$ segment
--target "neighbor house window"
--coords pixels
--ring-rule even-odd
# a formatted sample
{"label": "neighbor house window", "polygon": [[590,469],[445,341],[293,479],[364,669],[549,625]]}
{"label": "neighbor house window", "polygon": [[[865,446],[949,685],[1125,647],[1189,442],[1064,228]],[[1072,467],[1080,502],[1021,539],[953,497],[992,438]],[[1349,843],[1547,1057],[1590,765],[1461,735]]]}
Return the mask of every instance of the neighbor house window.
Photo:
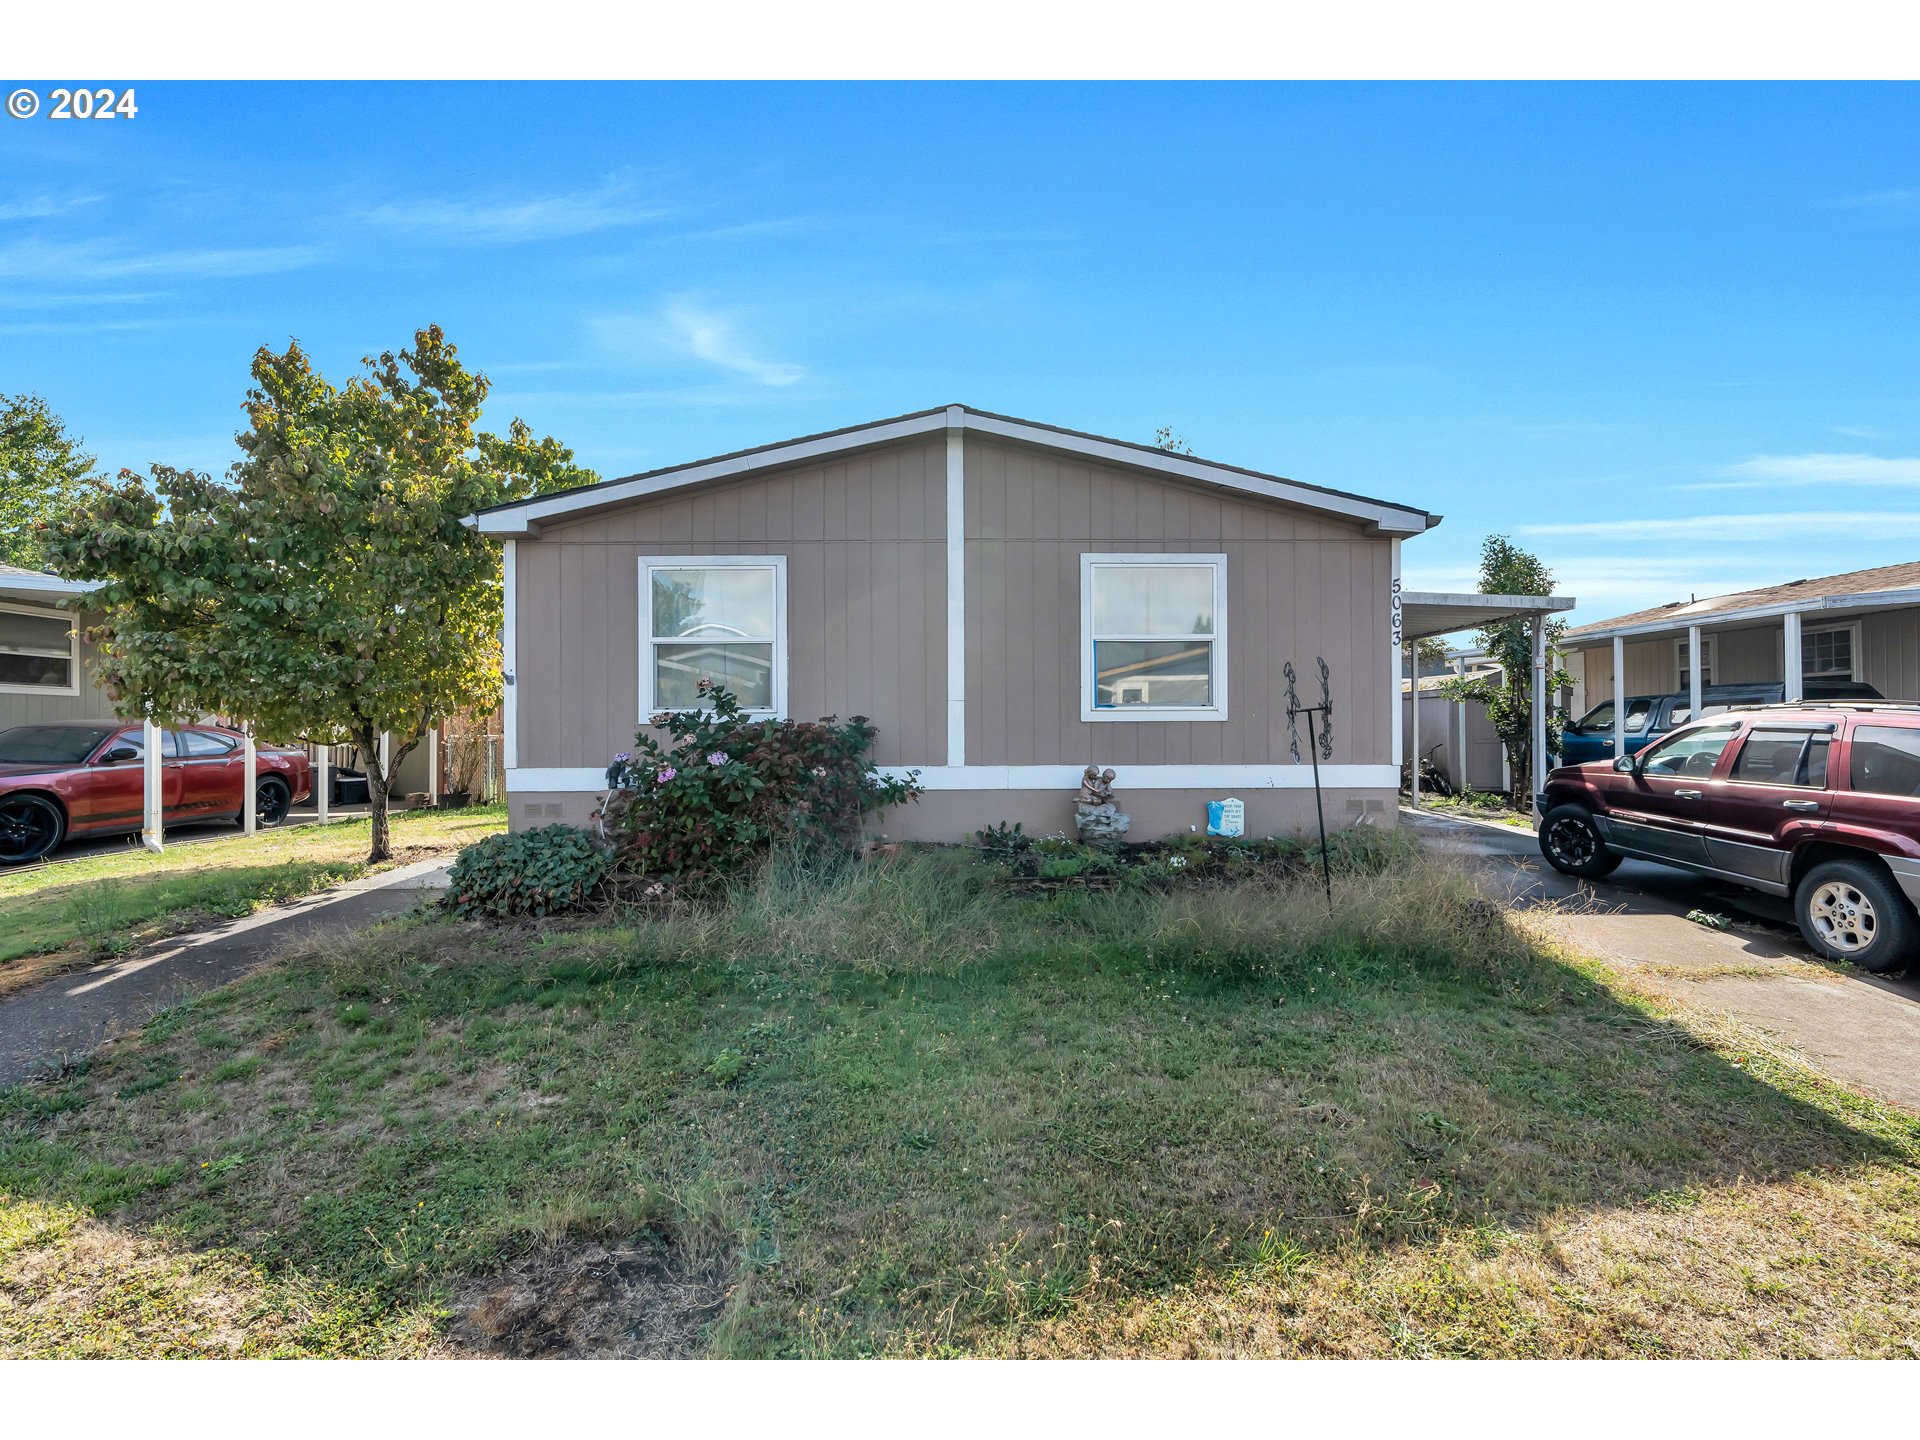
{"label": "neighbor house window", "polygon": [[641,659],[641,717],[662,711],[697,709],[703,704],[699,682],[708,679],[733,693],[744,708],[762,715],[783,716],[786,708],[785,557],[667,558],[643,559],[640,563],[641,599],[646,638]]}
{"label": "neighbor house window", "polygon": [[1802,637],[1802,678],[1852,680],[1856,678],[1857,629],[1853,625],[1805,631]]}
{"label": "neighbor house window", "polygon": [[[1675,642],[1678,681],[1675,689],[1681,693],[1688,693],[1690,689],[1690,658],[1688,640],[1682,637]],[[1703,686],[1713,684],[1716,655],[1716,645],[1714,636],[1705,636],[1702,641],[1701,682]]]}
{"label": "neighbor house window", "polygon": [[1227,717],[1226,672],[1226,556],[1218,555],[1144,554],[1090,554],[1082,556],[1082,719],[1223,720]]}
{"label": "neighbor house window", "polygon": [[0,691],[74,695],[78,693],[79,658],[77,630],[72,617],[59,611],[0,606]]}

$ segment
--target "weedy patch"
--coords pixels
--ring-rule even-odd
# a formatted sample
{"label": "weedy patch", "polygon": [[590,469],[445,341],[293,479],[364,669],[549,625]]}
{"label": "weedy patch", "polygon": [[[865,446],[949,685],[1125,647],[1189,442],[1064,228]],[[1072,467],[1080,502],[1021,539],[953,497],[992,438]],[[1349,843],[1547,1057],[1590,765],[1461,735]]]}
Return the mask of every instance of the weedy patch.
{"label": "weedy patch", "polygon": [[713,1259],[701,1265],[662,1240],[650,1238],[618,1248],[594,1242],[547,1245],[464,1287],[452,1304],[451,1340],[460,1348],[484,1355],[513,1358],[687,1358],[699,1352],[701,1331],[717,1317],[727,1298],[727,1268]]}

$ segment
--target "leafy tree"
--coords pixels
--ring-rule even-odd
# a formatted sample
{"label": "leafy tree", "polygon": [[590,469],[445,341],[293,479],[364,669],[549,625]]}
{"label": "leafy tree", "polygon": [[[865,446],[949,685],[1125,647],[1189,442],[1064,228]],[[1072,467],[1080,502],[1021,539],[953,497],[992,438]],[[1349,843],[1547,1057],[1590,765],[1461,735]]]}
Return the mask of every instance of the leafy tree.
{"label": "leafy tree", "polygon": [[[225,481],[156,464],[150,484],[131,472],[96,487],[85,507],[48,529],[50,552],[66,575],[99,582],[101,679],[124,713],[149,712],[161,722],[213,713],[251,723],[268,735],[356,745],[367,767],[373,820],[370,859],[389,858],[388,799],[394,771],[430,726],[458,711],[489,712],[500,700],[501,563],[494,544],[460,522],[474,510],[588,476],[557,441],[533,439],[517,420],[505,439],[477,431],[487,380],[466,370],[438,326],[417,332],[413,349],[365,360],[366,372],[336,390],[297,345],[256,353],[238,460]],[[393,752],[382,765],[379,736],[394,734]]]}
{"label": "leafy tree", "polygon": [[[1506,752],[1513,782],[1512,798],[1516,805],[1530,804],[1532,770],[1532,626],[1526,618],[1498,622],[1477,632],[1477,641],[1500,670],[1443,681],[1439,691],[1447,700],[1482,703]],[[1506,536],[1491,535],[1484,541],[1481,556],[1480,594],[1552,595],[1553,575],[1537,557],[1513,545]],[[1547,620],[1548,696],[1570,684],[1573,677],[1562,668],[1559,643],[1566,629],[1564,620]],[[1547,719],[1549,753],[1559,749],[1562,721],[1549,707]]]}
{"label": "leafy tree", "polygon": [[1174,454],[1192,456],[1194,451],[1184,436],[1176,435],[1171,426],[1161,426],[1156,431],[1153,443],[1155,448]]}
{"label": "leafy tree", "polygon": [[94,471],[95,458],[81,449],[81,440],[68,434],[61,420],[38,395],[24,394],[12,397],[0,394],[0,563],[33,569],[44,567],[48,560],[37,527],[76,502]]}

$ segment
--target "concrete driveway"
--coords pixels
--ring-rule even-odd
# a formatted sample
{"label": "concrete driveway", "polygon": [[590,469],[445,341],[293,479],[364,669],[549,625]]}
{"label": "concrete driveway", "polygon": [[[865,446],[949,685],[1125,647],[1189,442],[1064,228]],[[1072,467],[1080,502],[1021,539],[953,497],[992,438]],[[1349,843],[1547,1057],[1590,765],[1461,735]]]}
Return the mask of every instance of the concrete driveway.
{"label": "concrete driveway", "polygon": [[[1642,987],[1692,1008],[1722,1014],[1767,1032],[1821,1070],[1855,1089],[1920,1112],[1920,972],[1887,978],[1816,961],[1797,933],[1787,902],[1656,865],[1629,860],[1603,882],[1580,882],[1561,875],[1541,859],[1534,833],[1402,810],[1400,818],[1431,846],[1473,861],[1513,905],[1541,908],[1549,927],[1573,948],[1606,961]],[[1684,918],[1693,909],[1728,916],[1730,928],[1716,931]]]}

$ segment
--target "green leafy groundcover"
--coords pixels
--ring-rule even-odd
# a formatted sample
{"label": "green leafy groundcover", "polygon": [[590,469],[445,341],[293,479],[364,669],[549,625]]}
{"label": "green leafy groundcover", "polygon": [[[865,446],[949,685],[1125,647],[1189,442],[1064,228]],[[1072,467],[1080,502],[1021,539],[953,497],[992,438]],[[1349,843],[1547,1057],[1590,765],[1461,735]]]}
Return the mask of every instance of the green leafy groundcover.
{"label": "green leafy groundcover", "polygon": [[446,906],[458,915],[471,918],[503,918],[541,916],[585,905],[600,891],[614,868],[614,857],[588,830],[556,823],[522,832],[493,835],[463,850],[450,873]]}
{"label": "green leafy groundcover", "polygon": [[[1108,847],[1086,845],[1059,835],[1028,837],[1019,825],[1000,824],[975,833],[973,840],[981,858],[999,880],[1016,888],[1163,888],[1263,878],[1294,878],[1319,868],[1322,855],[1316,838],[1229,839],[1189,835],[1156,842]],[[1409,855],[1404,838],[1365,825],[1328,836],[1327,859],[1334,874],[1374,875]]]}

